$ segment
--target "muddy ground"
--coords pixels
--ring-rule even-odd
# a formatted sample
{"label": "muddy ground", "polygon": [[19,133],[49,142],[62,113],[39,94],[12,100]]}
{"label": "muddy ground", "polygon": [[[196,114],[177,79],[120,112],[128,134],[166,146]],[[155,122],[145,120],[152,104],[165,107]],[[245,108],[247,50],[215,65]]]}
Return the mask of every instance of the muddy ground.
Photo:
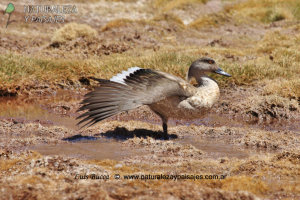
{"label": "muddy ground", "polygon": [[[87,199],[98,198],[126,199],[139,198],[211,199],[252,199],[263,198],[278,199],[283,197],[289,199],[299,199],[299,130],[285,124],[285,130],[279,130],[273,127],[247,123],[218,113],[213,113],[203,119],[196,122],[171,120],[169,132],[171,140],[164,140],[162,136],[160,121],[147,107],[119,115],[111,119],[106,120],[91,128],[79,130],[74,119],[77,115],[75,111],[78,107],[82,95],[63,95],[59,93],[54,97],[28,100],[12,98],[1,101],[1,141],[1,176],[2,198],[25,199],[61,198],[63,196],[68,199],[81,198]],[[124,180],[124,175],[136,175],[155,175],[159,174],[170,175],[184,174],[189,175],[210,175],[227,176],[221,180]],[[92,179],[93,174],[110,176],[108,180]],[[84,177],[86,175],[90,178],[77,180],[76,176]],[[114,179],[116,174],[120,175],[121,179]]]}
{"label": "muddy ground", "polygon": [[[258,80],[247,82],[248,75],[255,72],[243,74],[241,80],[233,77],[234,81],[220,82],[221,97],[208,115],[193,121],[170,119],[169,124],[170,140],[163,140],[160,119],[147,106],[112,117],[101,122],[92,127],[80,129],[76,124],[77,110],[84,95],[98,85],[88,78],[91,74],[83,70],[72,79],[66,71],[66,77],[57,73],[57,78],[51,80],[52,74],[46,75],[41,74],[29,76],[16,73],[18,79],[6,72],[0,70],[0,78],[8,81],[0,83],[0,117],[0,199],[256,199],[300,199],[300,95],[295,91],[286,87],[281,94],[268,88],[269,84],[281,79]],[[268,60],[264,62],[277,62],[276,54],[258,45],[267,33],[272,32],[289,35],[291,38],[300,33],[299,21],[282,20],[266,24],[253,21],[240,23],[219,13],[226,10],[226,6],[246,1],[230,1],[212,0],[204,4],[185,5],[184,9],[177,8],[166,11],[173,4],[169,4],[160,10],[147,1],[128,1],[91,1],[88,5],[76,0],[79,14],[69,15],[65,21],[87,24],[92,28],[86,37],[73,38],[69,40],[63,37],[58,40],[53,36],[63,25],[56,24],[24,23],[23,5],[28,1],[14,2],[16,9],[12,16],[13,21],[7,30],[1,26],[6,23],[6,18],[0,18],[0,55],[12,62],[23,62],[13,60],[22,55],[30,59],[44,58],[52,60],[45,68],[55,64],[55,60],[85,60],[92,65],[102,60],[113,63],[123,56],[127,56],[125,65],[131,63],[131,57],[146,57],[161,51],[183,53],[182,61],[189,55],[214,57],[220,62],[241,64],[257,59],[261,55],[252,51],[264,51],[262,57]],[[161,174],[178,178],[176,180],[158,179],[153,180],[125,179],[127,175],[152,176]],[[122,68],[102,70],[90,68],[101,78],[107,78],[113,73],[120,72]],[[189,28],[188,24],[204,16],[209,17],[200,28]],[[177,65],[168,72],[182,76],[181,69]],[[44,60],[39,60],[31,65],[43,65]],[[280,48],[293,45],[285,41]],[[1,10],[8,4],[0,2]],[[300,59],[296,51],[296,62]],[[146,63],[144,67],[153,66]],[[71,62],[71,66],[78,64]],[[180,59],[175,61],[181,63]]]}

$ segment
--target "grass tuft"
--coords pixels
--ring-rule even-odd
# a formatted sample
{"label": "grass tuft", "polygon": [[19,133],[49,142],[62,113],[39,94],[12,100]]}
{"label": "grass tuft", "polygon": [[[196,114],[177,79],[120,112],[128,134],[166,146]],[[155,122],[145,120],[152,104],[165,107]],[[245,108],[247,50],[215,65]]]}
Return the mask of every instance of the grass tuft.
{"label": "grass tuft", "polygon": [[290,80],[282,79],[276,79],[271,81],[267,81],[265,86],[263,89],[263,94],[266,95],[276,94],[276,95],[288,98],[299,99],[300,101],[300,79],[295,78],[295,79]]}
{"label": "grass tuft", "polygon": [[97,35],[98,34],[97,31],[88,25],[84,24],[71,23],[67,24],[62,27],[55,32],[52,38],[52,43],[57,43],[62,44],[80,37],[86,38],[87,40],[91,40],[95,38]]}
{"label": "grass tuft", "polygon": [[[286,47],[285,44],[290,44],[295,39],[286,38],[281,41],[283,47],[272,48],[264,49],[271,40],[263,38],[261,42],[259,56],[254,59],[241,62],[233,62],[229,60],[223,59],[223,54],[228,54],[227,48],[221,48],[211,47],[203,49],[199,52],[197,49],[189,52],[184,52],[172,51],[164,49],[154,52],[145,52],[136,56],[134,52],[128,52],[121,54],[112,54],[104,58],[92,58],[91,60],[38,58],[30,58],[12,54],[0,55],[0,82],[3,83],[2,87],[7,87],[11,84],[15,84],[27,82],[47,82],[56,83],[63,80],[71,81],[76,83],[82,77],[94,76],[107,79],[123,70],[133,66],[137,66],[159,70],[176,75],[185,79],[188,68],[192,62],[207,53],[211,56],[215,58],[220,67],[233,76],[230,78],[225,78],[221,76],[212,74],[212,75],[218,82],[221,88],[229,84],[244,85],[251,85],[261,83],[269,83],[268,80],[283,80],[275,86],[277,92],[280,96],[287,97],[299,98],[299,92],[297,88],[300,71],[298,64],[300,60],[300,52],[297,48],[297,42]],[[265,93],[271,92],[271,85],[265,88]],[[269,52],[274,58],[271,60],[264,52]],[[244,52],[235,52],[234,50],[231,52],[238,56]],[[291,89],[287,91],[287,87],[291,87]]]}
{"label": "grass tuft", "polygon": [[133,20],[127,19],[117,19],[115,20],[110,21],[100,29],[102,30],[100,31],[107,31],[112,29],[121,27],[134,22]]}
{"label": "grass tuft", "polygon": [[192,5],[198,3],[205,3],[209,0],[155,0],[154,5],[155,7],[160,9],[166,12],[174,9],[183,9],[187,6]]}
{"label": "grass tuft", "polygon": [[229,177],[224,180],[223,183],[222,189],[232,191],[247,191],[251,192],[255,194],[262,194],[268,191],[267,185],[265,183],[258,179],[253,179],[252,177],[242,176],[238,177],[234,176],[233,177]]}
{"label": "grass tuft", "polygon": [[299,1],[293,0],[249,0],[241,3],[232,4],[226,7],[225,11],[230,14],[239,22],[245,22],[251,19],[256,20],[262,22],[269,23],[286,19],[287,20],[295,20],[299,19],[300,15],[300,5]]}
{"label": "grass tuft", "polygon": [[184,26],[184,25],[181,19],[177,16],[173,14],[169,13],[167,14],[160,14],[154,17],[153,20],[154,21],[164,21],[169,22],[167,23],[173,22],[182,26]]}
{"label": "grass tuft", "polygon": [[216,14],[212,14],[206,15],[197,19],[191,23],[189,25],[190,28],[194,28],[199,29],[205,27],[215,27],[223,24],[229,20],[229,17],[227,16],[223,13],[220,13]]}

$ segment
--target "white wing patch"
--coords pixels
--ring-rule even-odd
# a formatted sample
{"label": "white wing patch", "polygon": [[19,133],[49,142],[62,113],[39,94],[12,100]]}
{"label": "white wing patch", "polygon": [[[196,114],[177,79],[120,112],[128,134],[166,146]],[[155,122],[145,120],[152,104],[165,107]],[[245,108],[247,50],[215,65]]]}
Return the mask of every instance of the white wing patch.
{"label": "white wing patch", "polygon": [[136,67],[132,67],[130,68],[126,71],[122,71],[122,73],[119,73],[111,78],[110,81],[116,82],[126,85],[125,81],[123,81],[127,78],[126,77],[138,70],[142,68]]}

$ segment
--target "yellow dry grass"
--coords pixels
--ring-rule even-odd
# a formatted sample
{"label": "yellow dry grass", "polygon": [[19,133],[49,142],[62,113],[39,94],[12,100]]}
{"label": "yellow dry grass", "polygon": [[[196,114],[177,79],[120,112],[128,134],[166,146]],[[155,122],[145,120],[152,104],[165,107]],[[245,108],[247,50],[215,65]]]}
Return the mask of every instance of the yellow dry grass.
{"label": "yellow dry grass", "polygon": [[101,29],[101,31],[105,31],[110,30],[114,28],[118,28],[122,26],[124,26],[128,24],[132,23],[135,21],[128,19],[115,19],[117,20],[113,20],[109,22],[104,26]]}
{"label": "yellow dry grass", "polygon": [[37,152],[35,152],[31,151],[30,154],[24,155],[23,153],[21,156],[10,159],[6,159],[0,156],[0,171],[2,171],[3,172],[12,170],[12,168],[17,167],[25,162],[27,162],[27,163],[33,159],[40,158],[41,156],[42,155]]}
{"label": "yellow dry grass", "polygon": [[230,13],[234,19],[240,22],[246,22],[250,19],[268,23],[271,22],[278,21],[286,19],[287,20],[292,20],[299,19],[300,15],[300,2],[296,0],[249,0],[231,5],[226,8],[226,12]]}
{"label": "yellow dry grass", "polygon": [[22,177],[19,181],[19,184],[34,185],[40,184],[41,185],[50,185],[50,181],[46,180],[43,178],[39,176],[35,175],[30,175],[26,177]]}
{"label": "yellow dry grass", "polygon": [[74,40],[74,39],[82,37],[88,39],[86,40],[91,40],[95,38],[97,35],[98,34],[97,31],[88,25],[84,24],[70,23],[65,25],[56,31],[53,35],[52,39],[52,43],[65,43],[68,41]]}
{"label": "yellow dry grass", "polygon": [[222,181],[222,189],[232,191],[248,191],[252,193],[260,195],[265,193],[268,189],[267,185],[262,181],[261,180],[246,176],[231,176],[233,177],[229,177]]}
{"label": "yellow dry grass", "polygon": [[276,56],[275,59],[280,56],[281,52],[282,53],[287,56],[291,56],[296,57],[292,59],[295,59],[300,60],[299,48],[294,48],[297,47],[300,43],[300,34],[290,35],[284,34],[278,31],[268,31],[264,36],[262,40],[257,44],[257,48],[255,49],[257,53],[275,53],[274,56]]}
{"label": "yellow dry grass", "polygon": [[237,24],[251,24],[257,22],[269,23],[277,21],[284,20],[294,21],[300,19],[300,1],[294,0],[246,0],[248,1],[238,2],[232,3],[226,6],[223,11],[217,13],[209,14],[205,16],[202,16],[191,23],[188,27],[195,28],[200,28],[214,26],[218,26],[223,24],[229,21],[233,21]]}
{"label": "yellow dry grass", "polygon": [[161,21],[165,21],[169,23],[175,23],[180,26],[183,27],[184,27],[184,25],[181,19],[175,15],[170,13],[166,14],[159,13],[152,18],[154,19],[148,20],[135,20],[120,18],[122,19],[117,19],[110,21],[102,27],[101,26],[101,31],[106,31],[121,27],[128,26],[134,27],[135,25],[139,25],[143,26],[150,25],[158,27],[160,27],[162,26],[158,23],[157,22]]}
{"label": "yellow dry grass", "polygon": [[[233,45],[225,46],[204,46],[200,47],[169,44],[170,46],[166,47],[162,47],[157,51],[150,51],[143,49],[134,49],[122,54],[113,54],[103,57],[97,57],[89,56],[89,59],[83,60],[75,56],[67,59],[59,59],[46,56],[24,56],[13,53],[7,54],[0,54],[0,89],[16,90],[16,88],[39,84],[40,83],[57,84],[63,82],[69,84],[74,84],[78,86],[80,77],[87,77],[92,76],[104,78],[109,78],[115,74],[130,67],[135,66],[160,70],[185,78],[188,67],[192,61],[202,56],[207,55],[214,58],[223,69],[232,75],[231,79],[218,76],[213,76],[219,83],[222,88],[230,83],[238,85],[254,85],[264,84],[264,94],[275,94],[284,97],[295,98],[299,98],[299,78],[300,70],[299,66],[300,58],[300,52],[299,48],[300,42],[299,25],[291,25],[288,32],[281,29],[274,31],[267,31],[264,37],[257,41],[251,40],[246,37],[233,41]],[[236,20],[236,17],[243,19],[238,15],[245,14],[245,19],[254,19],[245,12],[248,8],[251,12],[258,8],[267,9],[274,6],[285,5],[283,8],[293,9],[292,16],[286,18],[292,20],[298,19],[297,1],[263,0],[264,1],[250,0],[240,3],[234,4],[229,7],[223,12],[204,16],[183,29],[177,28],[178,32],[196,28],[201,28],[205,26],[215,26],[222,24],[231,23],[232,18]],[[97,31],[89,26],[82,24],[70,23],[62,27],[55,32],[52,37],[52,42],[65,43],[76,38],[81,37],[91,40],[97,36]],[[184,26],[181,20],[175,15],[170,13],[166,14],[158,14],[151,20],[140,20],[120,19],[114,20],[106,24],[101,30],[104,31],[128,25],[132,27],[138,24],[143,25],[151,25],[163,28],[159,21],[174,22],[184,28]],[[229,59],[224,59],[227,55],[242,59],[243,61],[233,61]],[[157,5],[166,5],[174,1],[157,1]],[[241,40],[245,46],[240,45],[235,47]],[[169,36],[176,39],[177,35],[170,34]],[[243,59],[249,56],[253,57],[253,59]]]}
{"label": "yellow dry grass", "polygon": [[184,25],[181,19],[177,16],[171,13],[167,13],[169,14],[159,14],[155,16],[152,20],[155,21],[165,21],[169,23],[174,22],[177,24],[182,25],[180,26],[184,26]]}
{"label": "yellow dry grass", "polygon": [[137,0],[106,0],[106,1],[119,2],[137,2]]}
{"label": "yellow dry grass", "polygon": [[86,74],[87,70],[91,72],[97,70],[94,66],[90,68],[89,65],[90,61],[71,60],[57,59],[46,58],[30,57],[23,56],[19,55],[9,54],[7,55],[0,55],[1,64],[0,74],[1,86],[13,84],[18,82],[21,83],[27,83],[32,81],[36,81],[36,83],[46,81],[50,81],[55,82],[59,80],[72,80],[72,77],[84,76]]}
{"label": "yellow dry grass", "polygon": [[[171,50],[162,48],[158,51],[154,52],[145,51],[141,54],[139,50],[119,54],[115,54],[102,58],[92,57],[86,60],[72,59],[58,59],[33,57],[29,58],[25,56],[15,55],[14,54],[0,55],[0,73],[1,87],[11,87],[32,82],[49,82],[55,84],[62,81],[72,82],[76,83],[80,77],[85,77],[92,76],[104,78],[110,78],[115,74],[130,67],[135,66],[160,70],[185,78],[188,67],[193,61],[207,53],[215,59],[223,69],[232,75],[231,79],[218,76],[214,76],[222,87],[229,83],[233,83],[239,85],[248,85],[257,84],[260,82],[265,83],[269,80],[275,87],[268,85],[264,88],[266,93],[273,92],[284,97],[299,97],[299,90],[298,83],[300,71],[298,64],[300,60],[300,52],[298,49],[299,42],[298,37],[286,37],[279,33],[275,32],[270,32],[252,49],[238,49],[227,47],[208,47],[200,49],[195,49],[188,52],[182,51],[181,48]],[[252,53],[257,58],[241,62],[232,62],[229,60],[219,61],[223,56],[228,55],[243,56],[249,53]],[[274,59],[269,59],[271,55]]]}
{"label": "yellow dry grass", "polygon": [[199,29],[205,27],[213,27],[218,26],[223,24],[230,19],[225,13],[219,13],[215,14],[209,14],[199,18],[194,21],[188,25],[188,27],[193,28]]}
{"label": "yellow dry grass", "polygon": [[295,78],[290,80],[282,79],[268,80],[266,83],[266,84],[263,89],[263,94],[266,95],[276,94],[276,95],[288,98],[292,98],[296,99],[300,97],[300,79]]}
{"label": "yellow dry grass", "polygon": [[154,6],[164,11],[169,11],[175,9],[184,9],[186,6],[195,4],[196,3],[205,3],[208,1],[206,0],[155,0],[154,2]]}
{"label": "yellow dry grass", "polygon": [[6,171],[10,169],[14,166],[20,161],[22,160],[20,159],[15,159],[11,160],[0,160],[0,167],[1,171]]}

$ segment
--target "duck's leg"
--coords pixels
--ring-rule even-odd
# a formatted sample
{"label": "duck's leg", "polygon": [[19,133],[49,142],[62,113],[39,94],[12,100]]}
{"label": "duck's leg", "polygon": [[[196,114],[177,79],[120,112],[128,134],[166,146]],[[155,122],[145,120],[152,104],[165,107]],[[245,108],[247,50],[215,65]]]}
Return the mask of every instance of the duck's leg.
{"label": "duck's leg", "polygon": [[168,135],[167,127],[167,123],[163,122],[163,130],[164,134]]}
{"label": "duck's leg", "polygon": [[165,119],[167,118],[161,117],[162,119],[163,133],[163,137],[165,140],[169,140],[170,139],[169,136],[168,132],[167,128],[168,130],[167,121],[169,120]]}
{"label": "duck's leg", "polygon": [[163,132],[163,136],[162,134],[163,139],[168,140],[169,138],[169,137],[167,129],[167,124],[168,120],[167,117],[166,117],[154,109],[150,107],[153,112],[155,113],[161,118],[162,122]]}

